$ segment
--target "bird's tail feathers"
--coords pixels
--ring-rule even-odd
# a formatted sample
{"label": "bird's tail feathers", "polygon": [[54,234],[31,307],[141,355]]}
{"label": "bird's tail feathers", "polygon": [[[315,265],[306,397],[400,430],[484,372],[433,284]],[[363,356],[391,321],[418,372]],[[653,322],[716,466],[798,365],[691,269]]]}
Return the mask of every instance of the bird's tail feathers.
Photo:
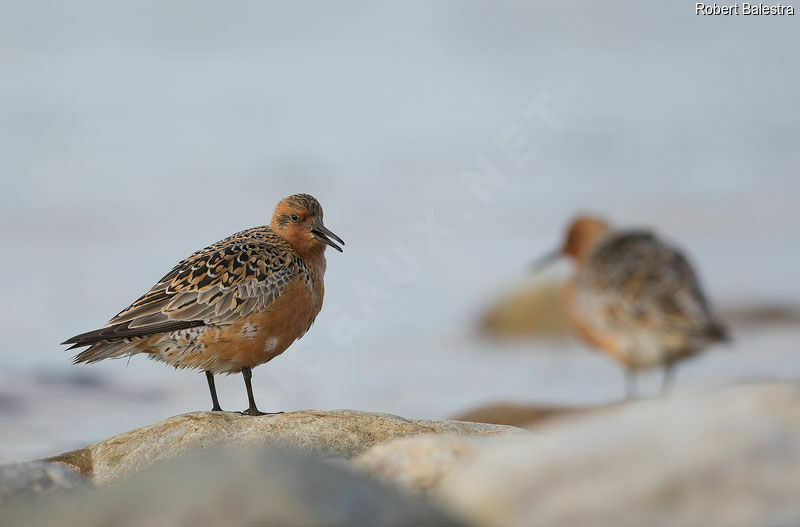
{"label": "bird's tail feathers", "polygon": [[708,326],[707,331],[707,336],[715,342],[730,343],[732,339],[729,331],[725,325],[718,321],[714,321]]}
{"label": "bird's tail feathers", "polygon": [[88,348],[77,355],[73,359],[73,364],[84,363],[91,364],[109,358],[118,358],[136,353],[136,351],[134,347],[136,343],[128,340],[119,340],[115,341],[101,341],[93,344]]}

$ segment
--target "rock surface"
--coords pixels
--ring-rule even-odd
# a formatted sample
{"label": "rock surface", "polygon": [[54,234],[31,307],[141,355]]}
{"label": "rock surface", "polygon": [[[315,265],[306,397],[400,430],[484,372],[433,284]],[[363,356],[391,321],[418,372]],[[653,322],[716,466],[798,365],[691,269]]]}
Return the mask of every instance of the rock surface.
{"label": "rock surface", "polygon": [[282,449],[270,448],[256,451],[236,450],[204,452],[174,460],[108,487],[102,487],[90,493],[65,497],[59,500],[33,501],[0,512],[0,525],[55,527],[211,526],[250,527],[258,525],[307,526],[453,526],[461,525],[428,501],[399,492],[365,476],[310,455]]}
{"label": "rock surface", "polygon": [[75,470],[57,463],[51,463],[35,461],[33,462],[19,463],[0,466],[0,506],[17,499],[21,499],[45,492],[68,491],[90,487],[89,481]]}
{"label": "rock surface", "polygon": [[427,433],[450,433],[472,436],[512,433],[526,434],[527,432],[512,427],[453,421],[408,420],[394,415],[368,413],[349,410],[331,411],[303,411],[257,417],[245,416],[236,413],[200,412],[179,415],[158,423],[122,434],[84,448],[47,459],[71,465],[101,485],[191,451],[224,447],[255,447],[275,445],[313,452],[328,457],[352,458],[363,453],[372,446],[392,439]]}
{"label": "rock surface", "polygon": [[425,492],[437,485],[443,477],[459,465],[465,463],[472,458],[478,446],[478,439],[449,434],[433,435],[426,434],[390,441],[373,447],[353,461],[354,466],[396,487],[413,492]]}
{"label": "rock surface", "polygon": [[561,419],[538,429],[536,442],[485,441],[490,444],[473,453],[473,461],[455,467],[435,490],[442,502],[480,526],[573,525],[611,526],[628,525],[671,526],[677,525],[776,526],[800,525],[800,384],[775,382],[737,385],[702,393],[684,393],[673,397],[625,404],[606,411]]}

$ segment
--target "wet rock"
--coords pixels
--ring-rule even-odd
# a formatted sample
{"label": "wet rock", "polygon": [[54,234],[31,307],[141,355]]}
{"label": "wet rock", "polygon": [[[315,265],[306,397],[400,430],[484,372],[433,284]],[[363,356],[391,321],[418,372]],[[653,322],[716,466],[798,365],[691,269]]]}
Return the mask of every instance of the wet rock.
{"label": "wet rock", "polygon": [[283,449],[272,448],[253,451],[236,449],[198,453],[169,462],[88,494],[63,498],[59,500],[33,501],[0,512],[0,525],[35,525],[39,527],[127,527],[171,525],[250,527],[256,525],[309,526],[354,526],[358,525],[403,526],[456,526],[460,524],[434,505],[422,498],[406,495],[365,476],[310,455]]}
{"label": "wet rock", "polygon": [[720,318],[740,331],[744,329],[756,329],[772,327],[797,327],[800,323],[800,306],[789,304],[777,304],[751,303],[728,307],[719,311]]}
{"label": "wet rock", "polygon": [[29,497],[41,493],[61,492],[87,488],[91,485],[89,481],[75,470],[57,463],[50,463],[36,461],[4,465],[0,465],[0,506],[12,501]]}
{"label": "wet rock", "polygon": [[572,525],[610,526],[629,525],[668,526],[680,525],[773,526],[800,525],[800,384],[774,382],[737,385],[703,392],[687,392],[669,398],[634,402],[600,412],[564,418],[537,429],[537,440],[528,443],[487,440],[488,445],[473,453],[472,462],[455,467],[436,488],[436,495],[446,504],[481,526]]}
{"label": "wet rock", "polygon": [[477,436],[514,432],[526,433],[510,427],[466,422],[409,420],[394,415],[342,410],[324,412],[311,410],[255,417],[233,413],[211,412],[197,412],[176,416],[156,424],[130,431],[84,448],[46,459],[71,465],[98,484],[107,484],[127,475],[194,450],[227,447],[254,447],[274,445],[285,446],[330,457],[351,458],[361,454],[373,445],[397,438],[427,433],[452,433]]}

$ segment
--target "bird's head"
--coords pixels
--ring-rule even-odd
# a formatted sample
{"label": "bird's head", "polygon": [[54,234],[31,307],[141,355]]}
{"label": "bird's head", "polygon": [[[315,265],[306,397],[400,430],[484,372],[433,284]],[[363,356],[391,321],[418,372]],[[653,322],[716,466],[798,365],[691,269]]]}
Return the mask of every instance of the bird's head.
{"label": "bird's head", "polygon": [[594,246],[610,229],[609,225],[600,218],[586,215],[578,217],[571,222],[568,229],[562,246],[537,260],[533,265],[534,271],[540,271],[562,256],[567,256],[579,262],[583,260],[590,252]]}
{"label": "bird's head", "polygon": [[323,211],[321,206],[315,198],[307,194],[295,194],[280,201],[275,209],[269,226],[290,244],[296,250],[302,254],[322,253],[327,244],[342,253],[342,249],[337,243],[344,245],[343,240],[323,225]]}
{"label": "bird's head", "polygon": [[580,216],[572,221],[567,231],[564,244],[561,250],[562,254],[569,256],[578,261],[583,260],[589,253],[598,240],[604,236],[610,229],[607,223],[597,217],[589,216]]}

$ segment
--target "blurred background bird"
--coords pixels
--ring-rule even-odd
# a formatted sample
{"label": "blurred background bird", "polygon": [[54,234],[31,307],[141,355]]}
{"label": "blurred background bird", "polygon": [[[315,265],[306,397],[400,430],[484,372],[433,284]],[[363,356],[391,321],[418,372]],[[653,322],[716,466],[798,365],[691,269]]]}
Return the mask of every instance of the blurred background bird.
{"label": "blurred background bird", "polygon": [[563,246],[534,263],[535,272],[562,256],[568,256],[575,262],[576,268],[573,278],[566,290],[566,311],[581,336],[591,344],[622,364],[626,370],[626,392],[629,397],[635,395],[635,375],[637,371],[660,367],[664,370],[661,391],[666,394],[673,379],[675,365],[680,361],[696,355],[714,343],[728,340],[727,330],[714,315],[692,267],[684,255],[647,230],[615,230],[599,217],[583,216],[574,220],[569,227]]}
{"label": "blurred background bird", "polygon": [[179,368],[191,368],[205,371],[213,404],[212,411],[220,411],[213,374],[243,373],[250,407],[242,413],[249,415],[264,415],[257,408],[251,386],[251,369],[276,357],[307,332],[322,307],[326,264],[324,250],[328,245],[341,252],[344,242],[324,226],[322,208],[316,199],[306,194],[295,194],[280,201],[276,207],[270,225],[250,229],[237,233],[191,255],[179,263],[149,291],[109,321],[106,327],[70,338],[62,344],[74,344],[70,349],[89,346],[75,357],[75,363],[93,363],[108,358],[128,357],[141,353]]}

